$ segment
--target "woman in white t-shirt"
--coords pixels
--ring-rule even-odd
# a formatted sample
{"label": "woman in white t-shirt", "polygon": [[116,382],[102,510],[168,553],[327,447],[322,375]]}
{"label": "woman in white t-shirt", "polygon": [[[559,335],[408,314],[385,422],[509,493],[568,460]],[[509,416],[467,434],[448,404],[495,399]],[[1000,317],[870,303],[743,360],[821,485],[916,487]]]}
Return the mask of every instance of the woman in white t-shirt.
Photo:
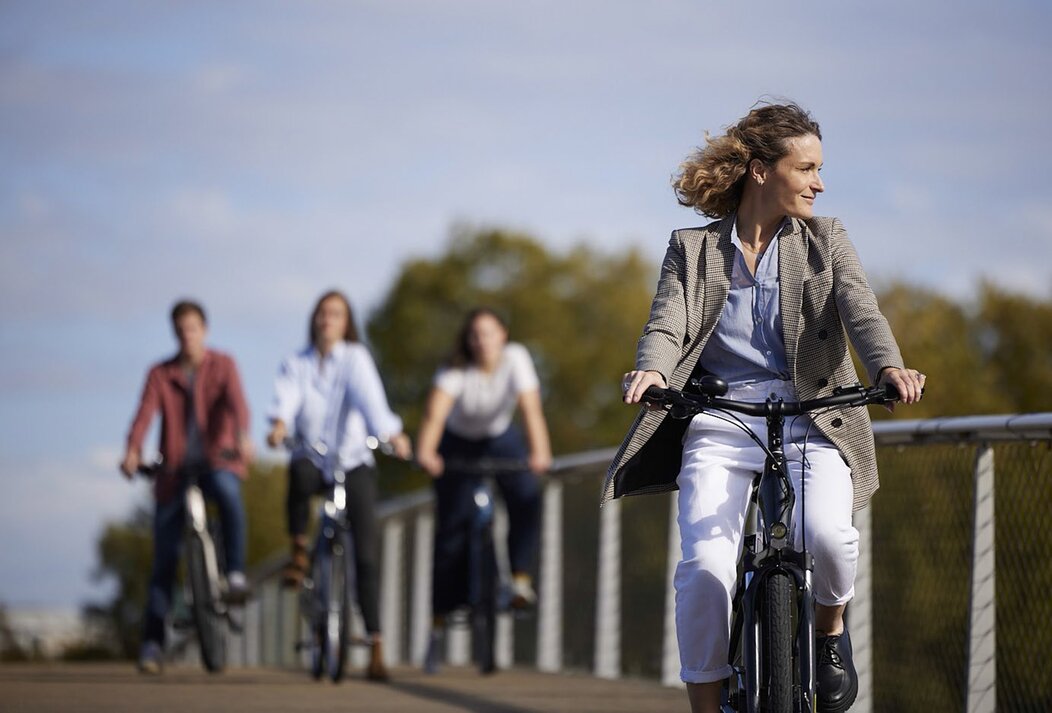
{"label": "woman in white t-shirt", "polygon": [[[493,310],[478,307],[467,315],[451,359],[436,375],[426,406],[417,444],[417,461],[434,479],[436,498],[436,522],[433,585],[433,612],[439,623],[446,614],[466,603],[468,580],[467,563],[468,526],[472,512],[472,494],[478,476],[445,468],[446,461],[469,461],[473,459],[519,460],[528,464],[528,469],[497,474],[495,478],[509,513],[508,553],[513,577],[512,606],[525,607],[536,601],[530,575],[538,541],[540,517],[540,485],[537,477],[551,466],[551,453],[548,431],[542,409],[538,378],[530,355],[523,345],[509,341],[506,325]],[[525,439],[513,420],[516,410],[522,412]]]}

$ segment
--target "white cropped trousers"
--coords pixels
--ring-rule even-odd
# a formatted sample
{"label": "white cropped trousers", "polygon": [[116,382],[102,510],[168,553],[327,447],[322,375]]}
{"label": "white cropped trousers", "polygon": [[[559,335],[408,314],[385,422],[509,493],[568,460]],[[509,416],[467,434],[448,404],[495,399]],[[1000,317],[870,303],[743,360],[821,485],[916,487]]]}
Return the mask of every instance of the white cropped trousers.
{"label": "white cropped trousers", "polygon": [[[676,617],[682,680],[689,683],[715,682],[730,676],[729,647],[731,612],[746,509],[754,475],[763,469],[765,455],[762,449],[737,427],[706,413],[694,416],[685,435],[681,472],[677,476],[681,557],[675,573]],[[837,448],[818,433],[807,417],[785,419],[784,449],[796,495],[794,517],[797,547],[806,536],[806,547],[814,557],[814,592],[817,603],[832,606],[846,603],[853,597],[858,555],[858,533],[852,524],[853,491],[850,470]],[[771,381],[734,389],[728,396],[739,400],[762,401],[773,392],[788,401],[796,398],[791,382]],[[766,445],[767,431],[764,418],[740,417]]]}

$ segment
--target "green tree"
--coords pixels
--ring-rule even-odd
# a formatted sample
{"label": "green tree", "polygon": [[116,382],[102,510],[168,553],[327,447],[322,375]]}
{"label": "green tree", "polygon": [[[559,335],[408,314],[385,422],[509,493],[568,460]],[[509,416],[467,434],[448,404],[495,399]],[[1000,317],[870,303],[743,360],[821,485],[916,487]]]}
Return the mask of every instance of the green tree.
{"label": "green tree", "polygon": [[1021,412],[1048,411],[1052,406],[1052,301],[1041,301],[1022,295],[1009,293],[985,282],[981,287],[977,337],[983,343],[987,366],[995,381],[994,386],[1005,398],[1011,410]]}
{"label": "green tree", "polygon": [[495,308],[508,319],[511,338],[528,346],[537,366],[554,449],[557,454],[609,446],[620,441],[635,411],[622,405],[618,383],[622,373],[632,367],[636,343],[648,313],[656,271],[636,250],[610,256],[580,245],[557,255],[529,236],[505,231],[456,229],[445,253],[432,260],[418,259],[406,263],[383,303],[368,320],[367,332],[385,379],[392,405],[403,415],[410,430],[415,430],[435,370],[448,357],[466,312],[480,304]]}
{"label": "green tree", "polygon": [[107,523],[97,545],[97,565],[93,576],[98,581],[108,580],[114,583],[114,595],[108,602],[91,604],[85,606],[85,615],[99,623],[107,646],[128,659],[136,656],[139,648],[142,614],[152,560],[152,511],[144,506],[138,506],[124,522]]}
{"label": "green tree", "polygon": [[[919,369],[928,376],[925,398],[918,404],[896,410],[895,417],[911,419],[1002,412],[1011,405],[997,385],[997,375],[988,366],[983,347],[982,332],[971,313],[973,309],[968,305],[961,305],[929,289],[895,282],[880,293],[880,307],[892,328],[907,366]],[[879,418],[890,417],[884,409],[872,409],[870,413]]]}

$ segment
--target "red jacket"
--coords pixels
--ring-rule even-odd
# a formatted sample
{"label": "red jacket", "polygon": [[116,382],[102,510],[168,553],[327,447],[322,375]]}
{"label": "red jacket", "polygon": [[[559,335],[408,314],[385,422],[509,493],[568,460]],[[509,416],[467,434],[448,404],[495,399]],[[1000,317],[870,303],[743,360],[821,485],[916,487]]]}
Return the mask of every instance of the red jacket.
{"label": "red jacket", "polygon": [[[249,413],[236,365],[231,356],[208,349],[194,380],[195,417],[202,437],[205,453],[212,468],[230,470],[243,479],[248,472],[239,450],[240,435],[249,432]],[[187,445],[187,411],[189,385],[177,356],[151,367],[147,377],[139,407],[128,434],[127,443],[129,448],[140,452],[145,435],[156,412],[161,411],[160,452],[164,462],[164,471],[156,479],[154,493],[159,503],[168,500],[177,492],[176,471],[183,461]]]}

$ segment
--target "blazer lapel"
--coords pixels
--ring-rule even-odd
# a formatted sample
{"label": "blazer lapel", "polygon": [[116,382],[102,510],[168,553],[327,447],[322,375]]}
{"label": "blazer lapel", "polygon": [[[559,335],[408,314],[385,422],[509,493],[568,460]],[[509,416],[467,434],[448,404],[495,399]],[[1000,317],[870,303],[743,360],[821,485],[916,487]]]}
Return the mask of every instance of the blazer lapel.
{"label": "blazer lapel", "polygon": [[807,263],[808,243],[806,234],[802,228],[801,222],[791,218],[779,237],[779,284],[781,319],[789,373],[795,376],[804,275]]}
{"label": "blazer lapel", "polygon": [[709,236],[705,244],[705,275],[703,309],[701,329],[695,343],[702,340],[707,341],[725,307],[730,288],[731,278],[735,256],[735,248],[730,238],[735,218],[732,214],[721,221],[717,234]]}

